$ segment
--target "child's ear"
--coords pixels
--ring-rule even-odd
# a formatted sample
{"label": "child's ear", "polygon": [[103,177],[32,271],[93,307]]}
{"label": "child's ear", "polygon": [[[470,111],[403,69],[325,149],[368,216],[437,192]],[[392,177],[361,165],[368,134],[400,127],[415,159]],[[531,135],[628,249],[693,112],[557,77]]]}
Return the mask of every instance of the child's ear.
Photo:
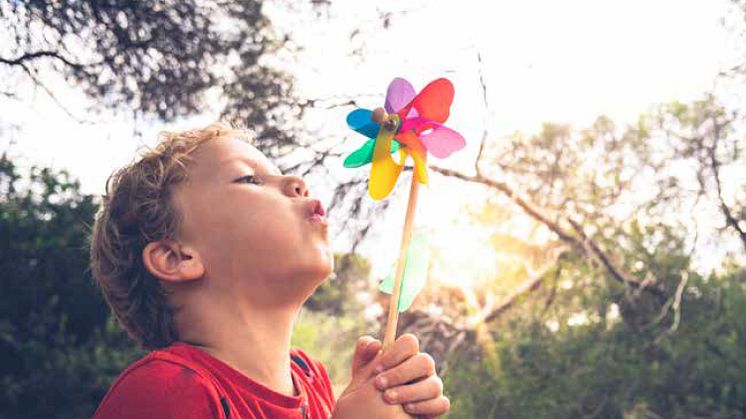
{"label": "child's ear", "polygon": [[143,261],[149,272],[159,279],[173,283],[178,283],[200,279],[204,275],[205,269],[200,257],[194,248],[180,244],[177,240],[160,240],[162,241],[152,242],[146,245],[142,252]]}

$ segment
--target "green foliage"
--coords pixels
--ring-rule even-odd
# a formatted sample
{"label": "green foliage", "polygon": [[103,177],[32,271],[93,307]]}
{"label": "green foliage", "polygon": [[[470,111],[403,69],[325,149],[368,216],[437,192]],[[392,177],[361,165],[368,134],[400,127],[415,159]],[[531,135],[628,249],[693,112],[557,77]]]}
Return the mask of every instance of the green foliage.
{"label": "green foliage", "polygon": [[447,391],[453,401],[453,418],[566,418],[589,417],[614,418],[702,417],[735,418],[746,417],[746,290],[742,273],[734,272],[727,275],[691,278],[683,299],[681,321],[675,329],[669,323],[642,329],[607,315],[604,320],[552,331],[540,317],[526,323],[507,320],[500,324],[495,335],[495,355],[499,360],[498,373],[486,363],[454,358],[447,380]]}
{"label": "green foliage", "polygon": [[295,326],[293,333],[292,345],[301,348],[308,353],[315,359],[323,363],[334,386],[335,393],[339,394],[349,382],[351,372],[350,368],[354,348],[358,338],[366,334],[370,334],[370,325],[366,324],[361,313],[352,313],[342,316],[334,316],[321,312],[315,312],[308,310],[303,310]]}
{"label": "green foliage", "polygon": [[3,291],[0,303],[0,415],[9,414],[33,417],[47,417],[62,411],[90,414],[112,381],[126,365],[140,353],[109,318],[107,308],[94,285],[88,269],[87,238],[95,210],[95,204],[91,196],[81,194],[77,182],[71,180],[66,173],[33,168],[27,176],[21,176],[7,156],[1,156],[0,164],[0,236],[8,239],[0,241],[0,286]]}
{"label": "green foliage", "polygon": [[292,345],[302,348],[324,364],[337,393],[341,392],[349,381],[352,354],[358,338],[364,335],[376,333],[376,325],[365,321],[364,310],[365,306],[358,298],[367,287],[370,270],[370,262],[356,254],[339,255],[335,256],[335,272],[331,279],[322,284],[309,299],[300,315],[293,332]]}
{"label": "green foliage", "polygon": [[369,261],[356,254],[335,254],[334,259],[334,274],[318,288],[306,302],[305,307],[313,311],[322,311],[332,315],[339,315],[359,311],[363,308],[357,298],[358,294],[363,292],[367,289],[371,266]]}
{"label": "green foliage", "polygon": [[[514,135],[509,144],[498,146],[493,161],[513,180],[515,189],[552,219],[570,236],[583,238],[582,246],[573,246],[542,276],[540,283],[489,326],[492,341],[484,344],[480,359],[466,350],[451,356],[446,390],[454,404],[452,417],[517,418],[690,418],[746,418],[746,288],[743,252],[746,240],[743,230],[743,178],[733,175],[743,169],[743,116],[740,109],[728,110],[712,96],[690,103],[671,103],[640,119],[638,125],[617,129],[607,118],[599,118],[590,128],[578,131],[566,126],[548,124],[533,136]],[[481,209],[478,220],[492,228],[495,249],[533,266],[539,265],[534,247],[572,243],[571,238],[553,237],[539,245],[504,228],[525,214],[511,214],[512,207],[495,198]],[[709,275],[693,263],[720,256],[704,243],[736,250],[712,265],[718,269]],[[586,247],[591,239],[624,277],[615,274]],[[719,222],[720,228],[708,230],[698,227],[696,208]],[[517,270],[514,277],[498,282],[518,285],[526,275]]]}

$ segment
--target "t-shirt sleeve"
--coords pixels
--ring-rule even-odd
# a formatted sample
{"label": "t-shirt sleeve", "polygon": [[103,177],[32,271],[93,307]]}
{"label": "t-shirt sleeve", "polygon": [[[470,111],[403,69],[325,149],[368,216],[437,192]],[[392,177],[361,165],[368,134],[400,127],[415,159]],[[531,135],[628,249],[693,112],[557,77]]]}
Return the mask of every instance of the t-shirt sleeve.
{"label": "t-shirt sleeve", "polygon": [[221,418],[220,402],[209,381],[188,367],[164,360],[152,359],[127,372],[116,381],[103,400],[94,415],[94,419],[107,419],[184,418]]}

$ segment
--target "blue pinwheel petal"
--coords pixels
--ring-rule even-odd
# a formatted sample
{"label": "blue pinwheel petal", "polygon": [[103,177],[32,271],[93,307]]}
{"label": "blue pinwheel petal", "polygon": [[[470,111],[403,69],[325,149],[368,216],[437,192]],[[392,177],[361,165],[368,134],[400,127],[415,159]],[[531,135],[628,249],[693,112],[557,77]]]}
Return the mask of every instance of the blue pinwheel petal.
{"label": "blue pinwheel petal", "polygon": [[355,131],[369,138],[375,139],[379,133],[380,126],[372,120],[372,111],[367,109],[356,109],[348,114],[346,120],[349,127]]}

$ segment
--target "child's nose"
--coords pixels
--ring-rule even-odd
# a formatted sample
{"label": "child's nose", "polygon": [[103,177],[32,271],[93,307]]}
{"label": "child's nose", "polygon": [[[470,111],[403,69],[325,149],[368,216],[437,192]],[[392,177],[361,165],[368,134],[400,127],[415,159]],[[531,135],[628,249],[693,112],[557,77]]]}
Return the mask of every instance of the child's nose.
{"label": "child's nose", "polygon": [[309,194],[307,187],[304,181],[300,178],[296,176],[287,176],[284,183],[284,192],[287,196],[294,197],[307,197]]}

